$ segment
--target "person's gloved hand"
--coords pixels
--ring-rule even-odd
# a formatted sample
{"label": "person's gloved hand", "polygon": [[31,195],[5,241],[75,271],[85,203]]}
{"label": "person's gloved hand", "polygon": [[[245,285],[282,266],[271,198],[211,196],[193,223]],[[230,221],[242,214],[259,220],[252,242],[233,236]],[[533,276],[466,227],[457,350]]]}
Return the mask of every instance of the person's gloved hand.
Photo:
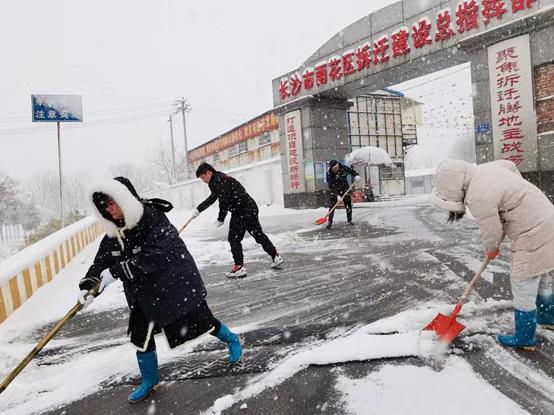
{"label": "person's gloved hand", "polygon": [[85,276],[79,283],[79,288],[80,290],[89,291],[96,287],[100,283],[101,279],[101,277],[95,276]]}
{"label": "person's gloved hand", "polygon": [[218,228],[224,225],[224,222],[218,220],[217,222],[216,220],[215,226],[216,224],[216,228]]}
{"label": "person's gloved hand", "polygon": [[200,214],[199,210],[197,209],[195,209],[192,213],[192,217],[195,218],[199,216]]}
{"label": "person's gloved hand", "polygon": [[79,293],[77,301],[84,306],[81,308],[84,309],[90,305],[93,301],[95,297],[91,294],[89,294],[89,290],[81,290]]}
{"label": "person's gloved hand", "polygon": [[114,282],[115,282],[115,278],[112,275],[109,269],[104,269],[106,270],[102,271],[100,275],[101,279],[100,285],[98,290],[98,294],[99,294],[108,286]]}
{"label": "person's gloved hand", "polygon": [[361,179],[362,178],[358,175],[354,177],[355,182],[359,182]]}
{"label": "person's gloved hand", "polygon": [[487,250],[486,253],[487,258],[491,261],[497,258],[500,252],[500,250],[498,247],[496,250],[492,251]]}

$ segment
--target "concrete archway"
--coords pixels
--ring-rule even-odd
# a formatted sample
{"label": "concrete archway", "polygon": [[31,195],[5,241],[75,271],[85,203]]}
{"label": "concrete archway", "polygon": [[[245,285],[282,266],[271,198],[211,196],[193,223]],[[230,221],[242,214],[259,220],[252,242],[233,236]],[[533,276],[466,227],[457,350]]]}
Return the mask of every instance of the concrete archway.
{"label": "concrete archway", "polygon": [[[512,159],[528,179],[538,184],[551,198],[554,194],[554,151],[554,99],[554,53],[551,44],[554,39],[554,0],[425,0],[419,1],[403,0],[363,17],[335,35],[297,68],[273,80],[273,102],[279,117],[285,206],[293,207],[322,206],[326,185],[311,171],[317,163],[342,157],[348,149],[348,126],[346,113],[350,105],[348,100],[399,83],[467,62],[471,64],[474,99],[473,107],[476,132],[476,150],[478,163],[500,158]],[[496,68],[493,59],[501,59],[502,54],[505,59],[505,68]],[[540,119],[535,119],[535,108]]]}

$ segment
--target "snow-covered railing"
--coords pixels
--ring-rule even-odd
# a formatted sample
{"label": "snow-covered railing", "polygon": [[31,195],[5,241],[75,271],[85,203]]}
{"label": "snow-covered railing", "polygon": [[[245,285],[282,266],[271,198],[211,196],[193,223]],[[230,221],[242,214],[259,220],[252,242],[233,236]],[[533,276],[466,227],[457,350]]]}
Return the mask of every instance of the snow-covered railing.
{"label": "snow-covered railing", "polygon": [[93,217],[87,217],[52,234],[40,241],[26,248],[0,263],[0,324],[24,302],[32,296],[40,287],[49,282],[63,269],[70,263],[72,259],[103,232],[99,225]]}

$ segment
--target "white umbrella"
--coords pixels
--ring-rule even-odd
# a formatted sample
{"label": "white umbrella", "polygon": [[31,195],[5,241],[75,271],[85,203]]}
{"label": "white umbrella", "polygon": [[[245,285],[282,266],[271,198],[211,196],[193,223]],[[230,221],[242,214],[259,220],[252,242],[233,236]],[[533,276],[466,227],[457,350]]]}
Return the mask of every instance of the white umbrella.
{"label": "white umbrella", "polygon": [[372,146],[367,146],[355,150],[345,157],[348,164],[353,165],[382,165],[391,166],[393,162],[389,154],[384,150],[380,148]]}

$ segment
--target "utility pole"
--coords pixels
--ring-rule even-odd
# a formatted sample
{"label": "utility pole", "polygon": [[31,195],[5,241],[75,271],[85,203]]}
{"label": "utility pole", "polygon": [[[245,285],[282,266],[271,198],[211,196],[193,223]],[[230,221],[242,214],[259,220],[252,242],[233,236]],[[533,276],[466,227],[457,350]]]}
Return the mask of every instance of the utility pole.
{"label": "utility pole", "polygon": [[64,220],[63,197],[63,189],[62,168],[61,145],[60,122],[57,122],[57,131],[58,147],[59,181],[60,208],[60,227],[63,228],[64,226]]}
{"label": "utility pole", "polygon": [[171,146],[172,154],[172,182],[175,183],[176,181],[176,170],[175,151],[172,121],[172,115],[170,115],[168,120],[170,127]]}
{"label": "utility pole", "polygon": [[184,138],[184,166],[185,178],[189,178],[188,161],[188,143],[187,139],[186,120],[186,112],[191,112],[191,106],[183,96],[181,99],[176,101],[177,108],[177,112],[181,111],[182,115],[183,124]]}

